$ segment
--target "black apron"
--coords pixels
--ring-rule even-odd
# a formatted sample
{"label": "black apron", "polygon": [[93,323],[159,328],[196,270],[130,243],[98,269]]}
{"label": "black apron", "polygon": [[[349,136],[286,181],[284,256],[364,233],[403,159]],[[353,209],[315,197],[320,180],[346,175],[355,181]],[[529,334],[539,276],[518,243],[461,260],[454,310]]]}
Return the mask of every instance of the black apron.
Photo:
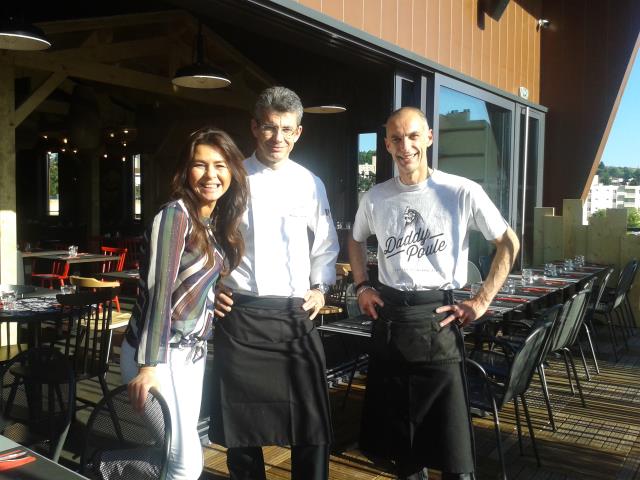
{"label": "black apron", "polygon": [[403,474],[407,475],[426,467],[453,473],[468,473],[474,471],[474,459],[472,433],[467,401],[463,357],[464,353],[462,336],[457,325],[451,324],[443,328],[438,325],[448,314],[435,314],[434,309],[451,301],[450,293],[440,291],[402,292],[384,286],[381,291],[385,306],[380,310],[378,319],[374,324],[360,439],[361,451],[375,460],[393,460]]}
{"label": "black apron", "polygon": [[319,335],[308,315],[302,308],[304,300],[300,298],[266,297],[252,297],[235,294],[233,310],[217,323],[214,338],[213,397],[209,437],[212,441],[227,447],[241,447],[271,445],[321,445],[330,443],[332,433],[325,368],[325,356]]}

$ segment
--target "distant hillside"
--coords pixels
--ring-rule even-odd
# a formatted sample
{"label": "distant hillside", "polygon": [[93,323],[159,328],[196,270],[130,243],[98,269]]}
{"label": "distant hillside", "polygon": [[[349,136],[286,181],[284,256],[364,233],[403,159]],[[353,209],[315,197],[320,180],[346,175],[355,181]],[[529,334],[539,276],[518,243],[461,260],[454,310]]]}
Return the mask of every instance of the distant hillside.
{"label": "distant hillside", "polygon": [[597,173],[599,177],[599,183],[606,185],[610,185],[614,179],[622,179],[624,184],[633,185],[640,185],[640,168],[620,167],[607,167],[603,162],[598,167]]}

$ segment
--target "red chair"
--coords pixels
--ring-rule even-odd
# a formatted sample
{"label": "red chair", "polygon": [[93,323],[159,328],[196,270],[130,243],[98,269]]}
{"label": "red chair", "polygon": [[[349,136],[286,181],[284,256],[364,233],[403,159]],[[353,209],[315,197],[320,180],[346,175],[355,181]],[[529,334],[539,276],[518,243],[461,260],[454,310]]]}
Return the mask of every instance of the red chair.
{"label": "red chair", "polygon": [[117,243],[118,247],[122,248],[126,248],[128,251],[127,258],[125,264],[125,269],[135,269],[139,268],[140,254],[142,243],[142,236],[135,237],[128,237],[118,238]]}
{"label": "red chair", "polygon": [[60,289],[68,278],[70,264],[63,260],[54,260],[52,264],[51,272],[41,273],[36,273],[34,267],[34,273],[31,273],[32,281],[38,281],[42,287],[48,286],[50,289],[54,287],[54,282],[58,284]]}
{"label": "red chair", "polygon": [[[102,273],[113,272],[119,272],[123,271],[128,249],[126,248],[120,248],[114,247],[102,246],[100,247],[102,254],[110,256],[119,256],[118,260],[116,261],[103,262],[102,269]],[[120,306],[118,296],[115,296],[113,300],[115,302],[117,311],[120,312]]]}

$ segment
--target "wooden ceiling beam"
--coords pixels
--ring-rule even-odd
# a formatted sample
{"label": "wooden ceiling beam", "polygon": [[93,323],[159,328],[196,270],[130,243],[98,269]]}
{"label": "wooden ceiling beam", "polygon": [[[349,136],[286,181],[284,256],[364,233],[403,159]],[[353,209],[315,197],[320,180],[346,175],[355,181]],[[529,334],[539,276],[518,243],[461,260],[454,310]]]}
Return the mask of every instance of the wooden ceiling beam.
{"label": "wooden ceiling beam", "polygon": [[27,117],[31,113],[67,78],[66,72],[58,71],[60,72],[55,72],[50,76],[15,110],[14,119],[16,127],[20,125]]}
{"label": "wooden ceiling beam", "polygon": [[137,27],[141,27],[147,25],[162,23],[173,23],[177,20],[183,19],[189,16],[184,11],[178,10],[138,14],[116,15],[118,16],[82,19],[66,20],[50,22],[44,22],[36,24],[48,35],[51,35],[74,32],[100,30],[108,28]]}
{"label": "wooden ceiling beam", "polygon": [[166,55],[167,49],[172,47],[171,37],[163,36],[137,40],[118,42],[109,44],[85,46],[48,52],[47,55],[53,60],[62,62],[66,61],[87,60],[95,62],[111,63],[128,59],[159,55]]}
{"label": "wooden ceiling beam", "polygon": [[169,78],[137,71],[120,67],[91,62],[59,62],[50,60],[46,52],[10,52],[10,54],[0,58],[4,62],[20,67],[47,71],[55,73],[60,72],[69,76],[122,87],[135,89],[172,97],[177,97],[206,104],[224,106],[234,108],[249,109],[251,105],[251,98],[235,90],[203,90],[180,88],[174,87]]}

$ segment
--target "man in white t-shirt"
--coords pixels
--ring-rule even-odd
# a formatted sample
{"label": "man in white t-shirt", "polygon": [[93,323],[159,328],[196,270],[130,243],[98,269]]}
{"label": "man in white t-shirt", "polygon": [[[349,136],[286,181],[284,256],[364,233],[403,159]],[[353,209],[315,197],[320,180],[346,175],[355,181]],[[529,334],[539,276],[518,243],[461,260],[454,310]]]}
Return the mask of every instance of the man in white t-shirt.
{"label": "man in white t-shirt", "polygon": [[[478,184],[465,178],[429,169],[426,151],[434,139],[424,114],[418,109],[406,107],[393,112],[387,121],[385,144],[398,168],[399,176],[375,186],[362,197],[349,242],[349,255],[360,308],[375,320],[360,443],[361,449],[372,457],[385,458],[394,462],[399,478],[415,480],[427,478],[426,466],[443,472],[443,479],[473,479],[474,463],[472,432],[466,399],[461,327],[482,316],[509,273],[519,248],[518,239],[493,203]],[[496,253],[489,273],[477,295],[460,303],[453,303],[450,290],[464,286],[467,275],[469,230],[477,230],[496,247]],[[378,242],[378,286],[369,281],[366,266],[366,239],[375,234]]]}

